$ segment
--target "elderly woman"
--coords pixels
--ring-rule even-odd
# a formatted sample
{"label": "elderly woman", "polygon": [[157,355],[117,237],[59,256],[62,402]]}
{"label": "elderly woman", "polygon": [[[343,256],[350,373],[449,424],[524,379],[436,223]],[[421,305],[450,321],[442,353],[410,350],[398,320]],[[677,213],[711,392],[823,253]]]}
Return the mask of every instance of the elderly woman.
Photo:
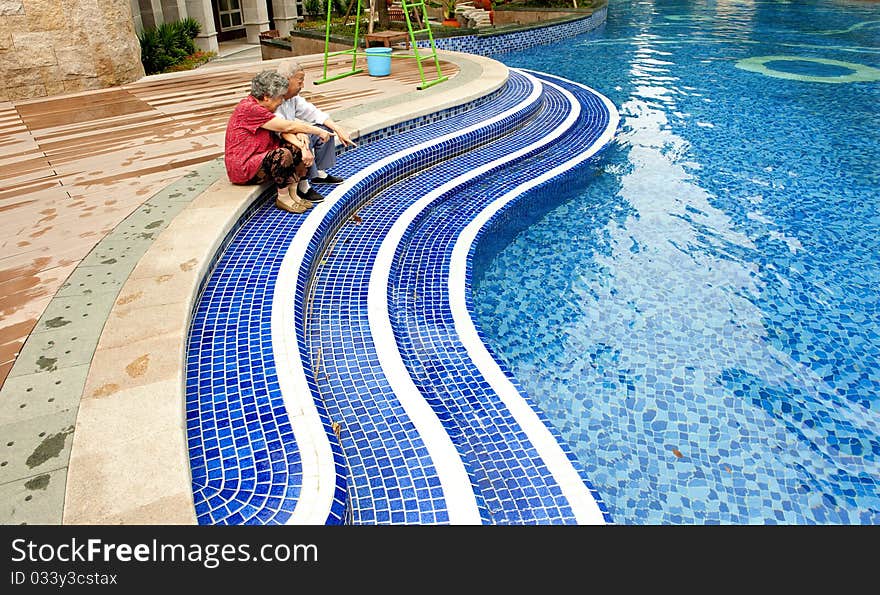
{"label": "elderly woman", "polygon": [[295,143],[297,134],[317,134],[325,141],[329,139],[329,133],[325,130],[300,121],[287,120],[274,114],[288,90],[288,79],[273,70],[266,70],[257,74],[251,81],[251,92],[235,108],[228,122],[225,139],[225,164],[229,180],[235,184],[259,184],[271,179],[277,188],[276,206],[292,213],[302,213],[312,207],[312,203],[297,196],[296,189],[298,180],[306,174],[313,158],[309,153],[305,161],[300,147],[279,136],[287,132]]}

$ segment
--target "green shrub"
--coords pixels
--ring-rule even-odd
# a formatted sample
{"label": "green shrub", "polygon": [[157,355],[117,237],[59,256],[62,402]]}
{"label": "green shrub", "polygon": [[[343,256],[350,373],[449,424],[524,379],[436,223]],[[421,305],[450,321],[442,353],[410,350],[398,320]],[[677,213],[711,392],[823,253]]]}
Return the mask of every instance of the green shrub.
{"label": "green shrub", "polygon": [[181,20],[180,23],[181,28],[184,30],[186,35],[191,39],[195,39],[201,31],[201,24],[195,18],[188,17]]}
{"label": "green shrub", "polygon": [[196,19],[188,18],[183,20],[164,23],[157,26],[145,28],[143,32],[138,36],[141,47],[141,58],[146,74],[160,73],[186,60],[188,56],[195,54],[197,50],[194,40],[202,28]]}
{"label": "green shrub", "polygon": [[324,14],[324,3],[320,0],[305,0],[304,4],[305,10],[307,14],[314,17],[319,16]]}

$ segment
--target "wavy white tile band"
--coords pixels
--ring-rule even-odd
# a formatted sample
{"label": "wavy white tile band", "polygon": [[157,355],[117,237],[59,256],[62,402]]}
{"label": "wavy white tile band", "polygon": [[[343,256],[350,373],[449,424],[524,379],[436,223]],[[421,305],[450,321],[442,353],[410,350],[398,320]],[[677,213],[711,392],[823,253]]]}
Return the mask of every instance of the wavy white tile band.
{"label": "wavy white tile band", "polygon": [[[401,401],[430,409],[410,376],[401,356],[391,323],[388,307],[388,290],[389,276],[395,253],[406,231],[419,214],[430,207],[431,203],[463,184],[516,159],[529,152],[552,143],[575,123],[580,113],[580,104],[572,94],[553,84],[571,104],[569,114],[561,124],[539,142],[494,160],[446,182],[412,204],[395,222],[384,238],[371,271],[368,294],[368,314],[371,332],[376,345],[381,345],[388,348],[379,350],[379,360],[385,374]],[[464,485],[458,485],[455,492],[444,491],[450,513],[450,522],[465,522],[458,514],[453,520],[453,509],[465,508],[465,503],[474,498],[472,485],[469,481]],[[446,432],[438,420],[437,424],[426,425],[419,428],[422,439],[427,442],[450,441]],[[434,458],[435,465],[440,473],[441,466],[464,470],[458,451],[442,451],[443,459]],[[528,426],[521,423],[522,412],[510,410],[531,439],[532,435]],[[543,459],[544,454],[539,443],[534,443]]]}
{"label": "wavy white tile band", "polygon": [[515,188],[491,203],[460,233],[453,248],[449,277],[449,298],[456,330],[470,357],[481,371],[494,390],[508,407],[529,437],[558,482],[575,515],[578,524],[605,524],[604,517],[594,498],[551,433],[500,368],[479,337],[466,305],[466,281],[467,259],[476,236],[489,219],[505,205],[531,189],[559,175],[592,157],[613,138],[619,121],[619,115],[614,105],[603,95],[584,85],[577,85],[586,89],[601,99],[609,112],[609,123],[605,132],[585,151],[569,161]]}
{"label": "wavy white tile band", "polygon": [[[294,308],[299,272],[311,240],[332,205],[348,191],[371,175],[407,156],[431,148],[447,141],[493,125],[541,99],[541,84],[533,77],[525,75],[533,85],[531,93],[521,104],[488,120],[392,154],[362,170],[334,189],[321,204],[312,209],[291,242],[280,266],[273,298],[271,331],[279,384],[301,455],[303,467],[303,484],[300,496],[288,524],[323,524],[329,515],[335,488],[335,469],[331,448],[317,411],[299,355],[300,351],[295,332]],[[400,402],[422,438],[436,468],[447,504],[450,522],[454,524],[480,524],[480,518],[470,481],[455,448],[435,414],[419,395],[417,399],[412,398],[412,381],[406,373],[401,377],[393,363],[387,368],[382,360],[385,349],[377,349],[383,369],[396,394],[403,395]],[[384,347],[385,338],[378,338],[375,345]]]}

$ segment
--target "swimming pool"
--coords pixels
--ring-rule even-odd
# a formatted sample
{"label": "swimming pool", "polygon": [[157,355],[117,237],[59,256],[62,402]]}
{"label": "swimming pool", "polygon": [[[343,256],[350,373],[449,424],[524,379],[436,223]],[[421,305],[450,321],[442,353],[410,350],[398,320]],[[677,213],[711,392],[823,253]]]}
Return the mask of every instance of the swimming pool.
{"label": "swimming pool", "polygon": [[861,2],[680,2],[611,1],[606,26],[597,33],[532,50],[497,56],[508,65],[553,73],[598,89],[621,109],[621,129],[599,164],[586,165],[529,200],[530,209],[513,209],[484,237],[473,262],[476,321],[489,343],[567,441],[618,524],[880,524],[880,290],[880,215],[878,209],[880,146],[876,107],[880,94],[880,24],[876,4]]}

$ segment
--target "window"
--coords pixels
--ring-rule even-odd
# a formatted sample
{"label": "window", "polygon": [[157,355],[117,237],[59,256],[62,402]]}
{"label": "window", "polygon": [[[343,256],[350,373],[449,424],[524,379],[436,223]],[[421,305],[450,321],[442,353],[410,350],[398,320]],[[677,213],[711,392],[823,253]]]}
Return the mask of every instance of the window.
{"label": "window", "polygon": [[218,11],[221,31],[225,31],[233,29],[242,29],[242,14],[240,0],[218,0]]}

